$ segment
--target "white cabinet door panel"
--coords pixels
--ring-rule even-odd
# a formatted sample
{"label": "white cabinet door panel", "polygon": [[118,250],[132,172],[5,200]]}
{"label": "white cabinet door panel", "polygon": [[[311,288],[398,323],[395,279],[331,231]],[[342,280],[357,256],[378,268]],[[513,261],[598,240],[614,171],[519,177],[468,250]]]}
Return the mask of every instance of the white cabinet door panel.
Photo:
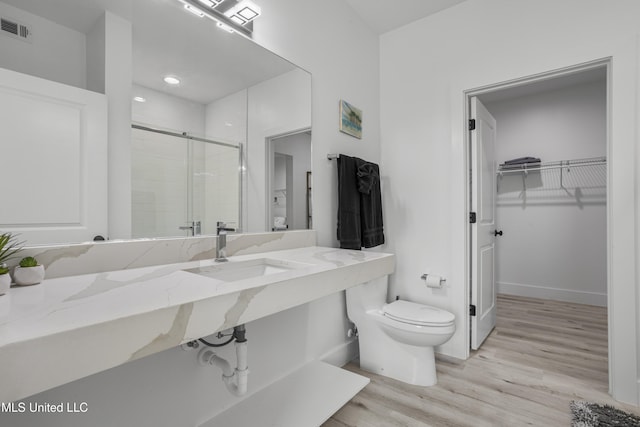
{"label": "white cabinet door panel", "polygon": [[98,234],[107,236],[107,105],[104,95],[0,68],[0,116],[1,166],[0,193],[3,207],[0,211],[0,230],[18,233],[30,244],[88,241]]}

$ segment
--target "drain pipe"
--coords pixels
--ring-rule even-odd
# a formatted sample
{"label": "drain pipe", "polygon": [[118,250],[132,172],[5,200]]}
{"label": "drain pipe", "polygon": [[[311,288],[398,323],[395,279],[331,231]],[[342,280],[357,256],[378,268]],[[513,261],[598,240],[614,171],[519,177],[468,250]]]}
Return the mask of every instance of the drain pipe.
{"label": "drain pipe", "polygon": [[222,372],[222,379],[230,393],[236,396],[241,396],[246,394],[248,381],[247,348],[246,331],[243,324],[234,328],[234,332],[236,353],[236,368],[232,369],[230,364],[227,360],[216,355],[214,351],[206,347],[201,350],[198,356],[200,364],[205,365],[212,365],[218,367]]}

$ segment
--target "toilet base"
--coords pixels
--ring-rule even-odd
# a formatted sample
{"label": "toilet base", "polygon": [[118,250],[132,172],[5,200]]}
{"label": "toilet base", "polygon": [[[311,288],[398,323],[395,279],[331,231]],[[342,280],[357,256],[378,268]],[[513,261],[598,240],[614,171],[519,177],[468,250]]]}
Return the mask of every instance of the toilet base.
{"label": "toilet base", "polygon": [[434,346],[415,346],[398,343],[390,338],[378,328],[373,331],[361,331],[359,339],[360,361],[361,369],[380,375],[395,379],[405,383],[421,386],[430,386],[435,385],[437,381],[434,352]]}

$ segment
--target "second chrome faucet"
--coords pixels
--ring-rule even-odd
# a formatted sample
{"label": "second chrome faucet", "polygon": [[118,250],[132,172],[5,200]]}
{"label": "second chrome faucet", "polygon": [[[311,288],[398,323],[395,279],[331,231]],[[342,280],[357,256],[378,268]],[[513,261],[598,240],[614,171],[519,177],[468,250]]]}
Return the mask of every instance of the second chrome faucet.
{"label": "second chrome faucet", "polygon": [[227,227],[225,223],[218,220],[216,230],[216,255],[215,262],[224,262],[228,261],[226,257],[226,236],[228,231],[236,231],[235,229]]}

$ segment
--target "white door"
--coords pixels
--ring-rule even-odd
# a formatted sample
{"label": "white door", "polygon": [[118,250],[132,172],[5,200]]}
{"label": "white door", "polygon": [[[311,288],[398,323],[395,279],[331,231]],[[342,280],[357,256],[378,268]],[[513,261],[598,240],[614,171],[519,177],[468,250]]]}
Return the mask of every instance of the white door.
{"label": "white door", "polygon": [[471,211],[475,213],[476,222],[471,224],[471,313],[471,348],[477,350],[495,326],[496,320],[495,257],[496,226],[495,221],[496,179],[495,145],[496,131],[496,121],[478,99],[474,96],[471,100],[471,119],[475,121],[475,129],[471,130]]}
{"label": "white door", "polygon": [[0,139],[2,146],[2,162],[0,188],[2,203],[0,210],[0,231],[20,234],[19,240],[25,240],[28,245],[89,241],[97,235],[108,237],[107,220],[107,99],[105,95],[12,71],[0,68]]}

